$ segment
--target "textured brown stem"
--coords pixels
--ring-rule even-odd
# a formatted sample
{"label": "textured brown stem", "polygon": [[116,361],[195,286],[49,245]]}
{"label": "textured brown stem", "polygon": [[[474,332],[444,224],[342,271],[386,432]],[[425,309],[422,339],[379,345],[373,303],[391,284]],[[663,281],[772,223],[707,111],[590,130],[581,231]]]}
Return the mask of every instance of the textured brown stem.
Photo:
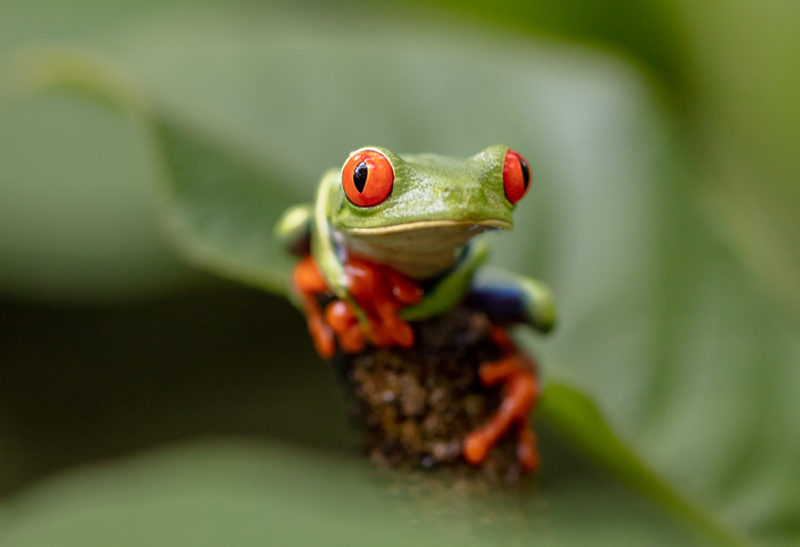
{"label": "textured brown stem", "polygon": [[517,454],[516,434],[510,433],[494,447],[483,465],[471,466],[462,457],[462,442],[469,433],[487,422],[500,404],[501,386],[485,387],[480,380],[478,371],[482,363],[498,359],[504,352],[491,335],[491,326],[484,314],[459,306],[444,316],[413,323],[417,343],[410,349],[393,348],[385,349],[368,348],[361,353],[341,356],[349,388],[353,396],[353,414],[358,424],[363,428],[365,449],[373,462],[382,467],[413,469],[418,468],[451,468],[468,475],[479,474],[496,482],[513,482],[521,475]]}

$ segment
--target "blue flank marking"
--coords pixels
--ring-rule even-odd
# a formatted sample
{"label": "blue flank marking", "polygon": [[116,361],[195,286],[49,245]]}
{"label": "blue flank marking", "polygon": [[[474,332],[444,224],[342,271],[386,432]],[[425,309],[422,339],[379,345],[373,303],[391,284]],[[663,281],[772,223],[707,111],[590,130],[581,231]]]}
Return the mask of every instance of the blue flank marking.
{"label": "blue flank marking", "polygon": [[517,287],[507,286],[472,286],[465,300],[467,306],[484,311],[492,322],[499,325],[507,325],[515,323],[531,323],[527,310],[526,296],[524,292]]}

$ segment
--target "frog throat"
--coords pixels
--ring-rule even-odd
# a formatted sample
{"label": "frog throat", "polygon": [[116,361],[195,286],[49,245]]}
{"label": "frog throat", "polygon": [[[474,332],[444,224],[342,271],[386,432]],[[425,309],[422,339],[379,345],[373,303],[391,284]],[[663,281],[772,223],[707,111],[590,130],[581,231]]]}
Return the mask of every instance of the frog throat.
{"label": "frog throat", "polygon": [[425,280],[438,277],[453,267],[462,255],[465,247],[473,237],[486,231],[500,229],[510,230],[511,225],[505,221],[493,219],[477,221],[451,220],[436,219],[412,222],[384,227],[350,229],[346,231],[334,231],[334,238],[339,248],[354,256],[364,257],[373,262],[388,266],[414,279]]}

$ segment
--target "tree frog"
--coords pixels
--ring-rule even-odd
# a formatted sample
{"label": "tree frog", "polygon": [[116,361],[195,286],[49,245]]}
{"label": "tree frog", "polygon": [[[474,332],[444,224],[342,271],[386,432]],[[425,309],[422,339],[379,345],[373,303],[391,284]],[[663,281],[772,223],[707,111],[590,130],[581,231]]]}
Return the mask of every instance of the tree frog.
{"label": "tree frog", "polygon": [[[466,160],[429,154],[400,155],[379,146],[367,146],[351,153],[340,169],[330,169],[321,179],[314,204],[297,205],[285,211],[275,230],[286,249],[301,257],[293,271],[291,289],[296,303],[304,310],[315,347],[323,358],[334,356],[337,345],[345,352],[360,352],[369,344],[379,347],[412,347],[415,342],[411,322],[439,315],[464,302],[485,312],[493,324],[492,336],[505,354],[501,359],[481,365],[478,376],[485,385],[503,384],[503,399],[498,411],[486,424],[463,439],[463,456],[471,463],[479,466],[495,443],[513,428],[518,436],[518,457],[523,468],[531,471],[539,465],[534,436],[526,422],[540,391],[532,362],[517,349],[506,330],[513,323],[525,323],[545,333],[554,326],[554,305],[549,288],[534,280],[481,267],[487,256],[487,242],[478,235],[491,230],[511,230],[513,209],[529,190],[532,175],[525,157],[502,145],[493,145]],[[332,300],[321,306],[323,294],[331,295]]]}

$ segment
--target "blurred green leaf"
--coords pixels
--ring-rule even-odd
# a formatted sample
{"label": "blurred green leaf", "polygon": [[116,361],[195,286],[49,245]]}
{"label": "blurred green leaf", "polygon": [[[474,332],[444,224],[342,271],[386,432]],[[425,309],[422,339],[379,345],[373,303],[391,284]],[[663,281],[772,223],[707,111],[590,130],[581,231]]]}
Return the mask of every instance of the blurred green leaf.
{"label": "blurred green leaf", "polygon": [[490,3],[473,0],[457,2],[450,0],[440,0],[436,2],[425,2],[426,6],[434,5],[447,10],[455,16],[473,16],[484,24],[488,22],[523,33],[552,36],[627,54],[644,64],[659,77],[667,80],[682,92],[685,84],[687,68],[683,62],[689,48],[683,39],[679,17],[673,2],[661,0],[635,3],[616,0],[599,3],[588,0],[574,0],[570,2],[562,2],[555,0],[539,0],[532,2],[521,0],[502,0]]}
{"label": "blurred green leaf", "polygon": [[197,276],[178,263],[159,232],[152,196],[145,182],[150,175],[142,158],[146,152],[141,138],[130,124],[104,106],[53,95],[45,95],[0,113],[0,252],[3,258],[0,268],[0,286],[4,292],[55,299],[74,298],[107,298],[158,291],[185,284]]}
{"label": "blurred green leaf", "polygon": [[[51,543],[58,534],[59,544],[84,543],[98,536],[97,544],[149,544],[162,537],[165,543],[193,543],[195,530],[219,544],[227,536],[264,542],[263,522],[268,522],[275,534],[335,536],[343,532],[328,530],[331,514],[347,513],[339,522],[359,521],[359,530],[352,532],[355,543],[400,530],[394,543],[406,544],[420,535],[443,544],[503,540],[522,543],[532,537],[553,544],[583,544],[587,535],[615,544],[622,516],[634,520],[624,524],[625,536],[638,543],[655,533],[665,544],[690,543],[704,532],[592,468],[538,423],[546,471],[538,480],[522,482],[516,489],[494,488],[430,474],[373,475],[353,445],[333,378],[338,371],[316,357],[307,339],[303,319],[282,299],[249,289],[177,295],[167,299],[111,308],[0,305],[0,363],[10,365],[0,386],[1,491],[80,462],[91,462],[94,470],[78,469],[33,486],[0,504],[1,543]],[[154,451],[145,464],[118,459],[122,455],[189,436],[212,437],[205,447]],[[195,505],[198,496],[216,503],[244,495],[262,509],[257,518],[233,501],[213,519]],[[282,449],[273,442],[229,448],[219,435],[289,440],[295,448]],[[311,530],[296,532],[297,517],[285,522],[276,506],[300,512]],[[596,413],[579,407],[566,414],[603,423]],[[572,398],[544,396],[542,416],[558,401],[569,405]],[[274,481],[264,487],[258,477],[276,473],[292,484]],[[170,522],[198,521],[190,530]],[[152,504],[170,518],[153,516]],[[606,440],[618,443],[605,427]],[[241,469],[253,469],[242,480]]]}
{"label": "blurred green leaf", "polygon": [[[392,27],[383,13],[359,14],[359,32],[344,33],[352,12],[325,13],[326,21],[313,20],[303,7],[276,9],[254,8],[225,10],[199,7],[159,11],[114,34],[106,48],[116,64],[131,74],[164,120],[159,135],[170,135],[166,149],[182,160],[166,170],[214,165],[237,180],[265,180],[283,201],[296,194],[308,199],[321,171],[340,162],[348,150],[372,142],[398,150],[466,155],[492,142],[505,142],[529,156],[539,185],[518,210],[516,232],[495,240],[497,262],[544,279],[555,287],[564,320],[554,342],[538,347],[548,378],[563,378],[591,395],[608,414],[624,442],[618,445],[580,418],[572,435],[618,472],[635,466],[613,447],[635,454],[671,489],[691,498],[705,515],[758,539],[791,541],[800,531],[795,485],[800,481],[796,388],[800,343],[794,325],[764,293],[779,278],[780,294],[793,295],[794,271],[773,258],[787,256],[785,243],[776,243],[765,276],[753,277],[752,260],[730,249],[759,249],[779,225],[793,226],[791,207],[764,230],[728,230],[706,220],[707,204],[725,206],[725,223],[738,217],[738,207],[753,211],[752,186],[731,206],[698,183],[696,160],[683,147],[688,141],[634,71],[613,59],[582,50],[494,34],[472,27],[413,17],[414,26]],[[781,203],[781,192],[770,192],[770,203]],[[557,485],[546,493],[557,497],[562,491]],[[569,534],[569,526],[558,528],[558,537]]]}
{"label": "blurred green leaf", "polygon": [[[279,245],[273,235],[276,220],[285,209],[302,198],[301,193],[270,181],[259,168],[248,165],[246,161],[231,159],[236,156],[199,140],[167,118],[158,117],[153,120],[153,139],[164,168],[164,214],[179,247],[190,259],[199,265],[238,281],[276,292],[284,292],[292,260]],[[291,180],[290,176],[278,175],[280,168],[273,165],[271,181]]]}
{"label": "blurred green leaf", "polygon": [[[0,514],[14,515],[0,535],[1,544],[16,547],[46,545],[216,545],[233,543],[242,546],[271,544],[280,545],[530,545],[532,541],[547,545],[583,545],[589,537],[594,545],[617,545],[621,538],[630,543],[654,545],[695,544],[698,539],[690,531],[598,477],[582,474],[580,484],[560,488],[545,500],[533,490],[488,490],[422,476],[380,477],[364,465],[334,455],[314,453],[275,443],[178,446],[104,469],[78,471],[36,488],[0,507]],[[624,529],[620,529],[620,511],[626,514]]]}
{"label": "blurred green leaf", "polygon": [[[121,107],[129,107],[133,114],[139,114],[150,124],[154,147],[166,165],[165,175],[169,180],[167,215],[185,235],[179,242],[189,249],[190,254],[196,254],[198,249],[211,249],[199,256],[207,265],[227,272],[237,278],[243,277],[238,265],[243,262],[254,276],[275,267],[278,255],[269,253],[265,237],[281,208],[272,207],[268,190],[270,177],[266,166],[260,171],[248,168],[212,146],[197,144],[197,140],[186,127],[180,128],[155,106],[140,108],[123,102]],[[570,393],[563,391],[546,399],[545,408],[551,408],[552,421],[557,424],[568,424],[574,441],[583,446],[594,448],[588,451],[591,455],[606,454],[599,460],[645,492],[670,505],[701,524],[716,532],[712,519],[687,506],[681,498],[639,464],[636,459],[604,425],[600,431],[594,431],[603,422],[598,414],[582,419],[581,405],[576,406],[564,401],[558,402]],[[49,83],[58,86],[62,84],[73,89],[93,91],[92,96],[102,96],[102,86],[90,87],[68,76],[62,83],[56,79]],[[280,186],[275,201],[282,206],[287,205],[281,197],[282,190]],[[103,82],[109,79],[98,76],[89,78],[87,82]],[[77,73],[92,75],[92,69],[88,65]],[[238,246],[254,239],[257,243],[253,254],[252,245]],[[564,409],[577,420],[566,417],[559,422],[559,417],[564,416]],[[109,99],[114,102],[116,95],[112,93]],[[266,267],[258,267],[259,259]]]}
{"label": "blurred green leaf", "polygon": [[723,2],[715,1],[701,3],[682,1],[676,2],[684,26],[691,35],[702,37],[702,47],[696,47],[687,64],[693,71],[693,95],[686,100],[692,116],[688,123],[695,130],[697,152],[704,160],[705,209],[715,227],[736,255],[760,281],[765,292],[798,321],[800,317],[800,186],[800,163],[796,162],[800,133],[800,72],[792,68],[800,65],[800,10],[796,3],[783,1],[760,6],[744,1]]}

